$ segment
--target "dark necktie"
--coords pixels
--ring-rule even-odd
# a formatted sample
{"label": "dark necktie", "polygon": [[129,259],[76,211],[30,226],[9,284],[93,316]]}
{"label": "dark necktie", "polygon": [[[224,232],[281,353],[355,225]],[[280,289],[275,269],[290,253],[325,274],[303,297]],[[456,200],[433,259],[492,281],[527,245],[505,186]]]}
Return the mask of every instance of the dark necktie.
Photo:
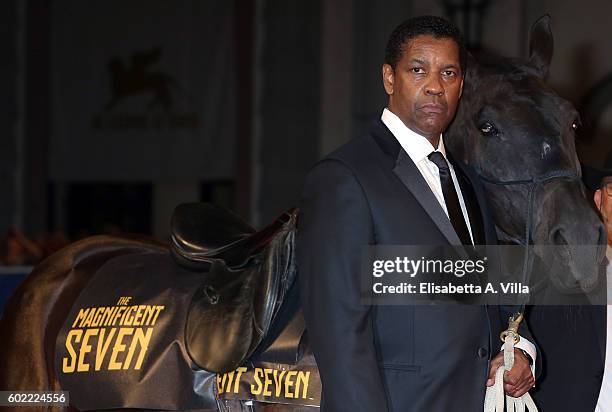
{"label": "dark necktie", "polygon": [[458,196],[452,178],[449,166],[445,158],[440,152],[434,151],[428,155],[429,160],[433,162],[438,167],[443,194],[449,218],[459,238],[464,245],[472,245],[471,238],[460,205]]}

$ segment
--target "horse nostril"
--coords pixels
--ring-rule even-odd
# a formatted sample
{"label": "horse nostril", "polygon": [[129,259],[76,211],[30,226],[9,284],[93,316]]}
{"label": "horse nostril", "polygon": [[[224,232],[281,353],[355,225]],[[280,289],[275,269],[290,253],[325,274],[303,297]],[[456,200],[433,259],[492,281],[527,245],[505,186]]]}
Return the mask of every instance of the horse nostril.
{"label": "horse nostril", "polygon": [[210,285],[206,285],[203,290],[202,292],[205,297],[206,297],[210,304],[214,305],[218,303],[219,301],[219,295],[215,289]]}
{"label": "horse nostril", "polygon": [[565,246],[569,244],[566,238],[563,233],[564,232],[562,228],[558,228],[554,230],[553,230],[551,235],[553,244],[561,246]]}

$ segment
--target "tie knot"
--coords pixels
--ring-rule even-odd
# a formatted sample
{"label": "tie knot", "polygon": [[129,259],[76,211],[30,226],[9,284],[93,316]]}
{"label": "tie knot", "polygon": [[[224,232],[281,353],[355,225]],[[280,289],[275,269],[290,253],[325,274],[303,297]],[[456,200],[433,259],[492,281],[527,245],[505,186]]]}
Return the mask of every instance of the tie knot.
{"label": "tie knot", "polygon": [[428,156],[429,160],[435,164],[438,168],[439,170],[444,171],[448,171],[449,167],[447,162],[442,153],[437,151],[432,151]]}

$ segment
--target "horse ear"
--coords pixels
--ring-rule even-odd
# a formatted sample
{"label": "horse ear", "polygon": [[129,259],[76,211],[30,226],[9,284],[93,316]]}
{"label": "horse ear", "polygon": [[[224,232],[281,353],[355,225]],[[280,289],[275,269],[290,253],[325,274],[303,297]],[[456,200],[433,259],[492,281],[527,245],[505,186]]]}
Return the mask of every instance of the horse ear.
{"label": "horse ear", "polygon": [[553,53],[553,37],[550,25],[551,16],[547,14],[538,19],[531,27],[529,37],[529,62],[539,73],[544,80],[548,75]]}

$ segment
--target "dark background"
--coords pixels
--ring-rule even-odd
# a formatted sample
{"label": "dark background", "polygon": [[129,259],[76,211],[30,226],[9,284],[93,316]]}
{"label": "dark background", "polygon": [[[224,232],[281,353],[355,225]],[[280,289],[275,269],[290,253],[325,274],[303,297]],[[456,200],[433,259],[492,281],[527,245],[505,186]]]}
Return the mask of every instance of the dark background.
{"label": "dark background", "polygon": [[[210,124],[224,112],[224,137],[209,131],[173,135],[172,131],[147,140],[141,147],[144,156],[130,152],[130,170],[122,175],[110,173],[120,164],[113,156],[106,156],[104,168],[94,154],[57,156],[58,130],[71,130],[64,120],[59,128],[57,110],[66,89],[64,68],[71,65],[57,63],[83,34],[82,8],[69,0],[7,0],[0,2],[2,58],[0,62],[0,128],[0,236],[13,228],[31,239],[60,232],[69,240],[96,233],[136,232],[167,238],[172,207],[181,202],[210,201],[231,208],[258,227],[298,202],[303,176],[316,160],[354,136],[382,111],[386,100],[379,76],[386,40],[392,29],[405,18],[421,14],[439,14],[454,20],[466,34],[469,45],[511,56],[527,56],[527,29],[541,14],[550,13],[556,43],[549,84],[581,110],[586,123],[578,146],[582,161],[594,167],[610,167],[612,123],[612,57],[609,43],[612,33],[607,17],[612,15],[612,2],[605,0],[560,1],[546,0],[367,1],[363,0],[307,1],[269,0],[200,0],[208,6],[215,5],[220,12],[203,15],[201,25],[224,22],[223,59],[209,57],[202,73],[212,86],[217,75],[222,78],[225,98],[211,111],[200,111],[199,123]],[[156,24],[167,33],[183,32],[182,41],[198,42],[175,15],[177,10],[196,8],[198,1],[176,0],[123,1],[89,0],[84,3],[107,10],[98,17],[107,22],[109,33],[116,35],[117,53],[130,41],[144,36],[140,26]],[[157,149],[162,160],[173,141],[180,142],[171,156],[177,169],[188,170],[191,163],[208,162],[216,165],[209,170],[202,166],[193,176],[167,165],[152,174],[144,154]],[[202,50],[177,46],[173,59],[161,59],[144,71],[172,71],[171,65],[180,61],[183,67],[199,64]],[[173,73],[185,96],[203,96],[209,86],[193,86],[189,78]],[[215,152],[199,155],[202,138],[213,148],[216,142],[230,148],[230,155],[215,160]],[[112,23],[138,12],[126,34],[117,35]],[[77,106],[90,103],[90,91],[85,83],[74,99]],[[75,64],[87,64],[88,54],[74,56]],[[116,143],[112,148],[119,155],[125,148]],[[163,22],[173,12],[172,27]],[[184,12],[192,28],[194,16]],[[100,76],[106,76],[106,67],[100,66]],[[104,132],[96,132],[96,138],[105,138]],[[98,165],[94,174],[87,165]],[[164,108],[145,109],[165,113]],[[62,164],[68,172],[59,174]]]}

